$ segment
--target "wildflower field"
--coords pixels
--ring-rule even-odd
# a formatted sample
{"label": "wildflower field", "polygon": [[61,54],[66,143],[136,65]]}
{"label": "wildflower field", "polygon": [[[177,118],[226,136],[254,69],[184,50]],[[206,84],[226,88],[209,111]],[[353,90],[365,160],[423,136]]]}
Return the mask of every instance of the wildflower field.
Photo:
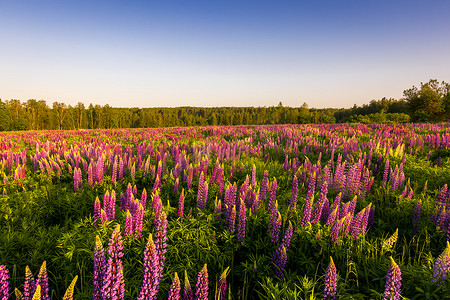
{"label": "wildflower field", "polygon": [[0,133],[0,300],[17,299],[316,299],[450,299],[450,125],[446,124],[363,125],[359,124],[196,127],[145,129],[7,132]]}

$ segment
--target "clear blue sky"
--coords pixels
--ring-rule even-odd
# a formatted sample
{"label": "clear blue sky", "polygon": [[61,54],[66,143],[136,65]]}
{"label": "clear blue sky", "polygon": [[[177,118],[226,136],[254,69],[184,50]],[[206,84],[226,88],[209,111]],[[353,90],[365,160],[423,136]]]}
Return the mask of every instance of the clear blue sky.
{"label": "clear blue sky", "polygon": [[57,101],[73,105],[79,102],[125,107],[184,106],[273,106],[282,101],[285,106],[300,106],[304,101],[311,107],[348,107],[384,97],[401,98],[404,90],[432,78],[450,82],[450,1],[319,0],[315,1],[268,1],[228,0],[92,1],[0,0],[0,96],[1,100],[18,99],[45,99],[48,104]]}

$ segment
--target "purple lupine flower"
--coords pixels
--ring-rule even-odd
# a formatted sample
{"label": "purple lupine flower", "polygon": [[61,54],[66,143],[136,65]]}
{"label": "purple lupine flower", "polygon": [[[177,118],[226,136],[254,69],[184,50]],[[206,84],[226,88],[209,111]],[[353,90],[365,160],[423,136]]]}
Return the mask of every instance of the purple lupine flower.
{"label": "purple lupine flower", "polygon": [[214,203],[214,214],[216,214],[216,220],[219,220],[221,217],[220,212],[221,214],[222,208],[221,200],[216,198],[216,199]]}
{"label": "purple lupine flower", "polygon": [[124,230],[124,236],[131,236],[133,233],[133,218],[129,210],[127,210],[126,213],[125,223]]}
{"label": "purple lupine flower", "polygon": [[167,216],[165,212],[162,212],[156,226],[155,240],[155,244],[157,256],[159,261],[158,265],[159,269],[159,273],[158,274],[159,278],[163,278],[162,277],[164,266],[165,254],[167,251],[167,236],[166,238],[167,230]]}
{"label": "purple lupine flower", "polygon": [[383,300],[387,299],[398,300],[400,299],[401,287],[401,271],[400,269],[392,257],[390,257],[390,263],[391,261],[387,274],[386,279],[385,290],[383,296]]}
{"label": "purple lupine flower", "polygon": [[275,277],[276,275],[279,279],[283,279],[284,275],[284,271],[287,261],[287,254],[286,249],[282,244],[275,252],[272,257],[271,261],[272,265],[274,267]]}
{"label": "purple lupine flower", "polygon": [[29,267],[27,266],[26,265],[25,274],[25,279],[23,296],[23,300],[31,300],[36,288],[35,280],[31,271]]}
{"label": "purple lupine flower", "polygon": [[106,208],[107,216],[108,214],[108,219],[112,221],[115,219],[115,210],[116,198],[116,194],[114,190],[112,190],[109,198],[108,207]]}
{"label": "purple lupine flower", "polygon": [[98,196],[97,196],[94,203],[94,221],[101,218],[101,204],[99,199]]}
{"label": "purple lupine flower", "polygon": [[188,190],[191,190],[192,189],[193,173],[194,169],[193,171],[193,168],[191,163],[188,168],[187,181],[187,186]]}
{"label": "purple lupine flower", "polygon": [[159,196],[159,193],[157,192],[156,191],[154,195],[153,193],[152,204],[152,205],[154,209],[154,222],[155,224],[159,224],[162,211],[162,202]]}
{"label": "purple lupine flower", "polygon": [[260,189],[259,199],[261,204],[263,204],[265,200],[265,196],[267,191],[268,178],[269,174],[268,170],[265,170],[263,174],[263,176]]}
{"label": "purple lupine flower", "polygon": [[334,223],[334,224],[331,230],[331,241],[334,243],[338,243],[339,239],[339,234],[342,226],[345,220],[345,218],[343,218]]}
{"label": "purple lupine flower", "polygon": [[178,300],[180,299],[180,295],[181,285],[177,272],[175,272],[174,278],[170,287],[168,295],[168,300]]}
{"label": "purple lupine flower", "polygon": [[185,269],[185,281],[183,295],[183,300],[194,300],[194,296],[193,291],[189,282],[187,272]]}
{"label": "purple lupine flower", "polygon": [[336,299],[337,287],[337,270],[333,261],[332,257],[330,257],[330,262],[326,270],[324,286],[323,299],[328,299],[332,300]]}
{"label": "purple lupine flower", "polygon": [[420,218],[422,207],[422,201],[423,200],[419,199],[416,205],[413,213],[412,228],[414,233],[420,231]]}
{"label": "purple lupine flower", "polygon": [[176,178],[174,185],[174,189],[173,190],[174,194],[178,194],[179,184],[179,178]]}
{"label": "purple lupine flower", "polygon": [[251,215],[255,215],[256,214],[258,209],[260,206],[259,197],[257,192],[253,191],[252,192],[252,200],[251,211]]}
{"label": "purple lupine flower", "polygon": [[289,203],[289,213],[294,213],[295,211],[297,201],[298,191],[298,179],[296,175],[294,175],[292,183],[292,191]]}
{"label": "purple lupine flower", "polygon": [[256,185],[256,168],[255,164],[252,165],[251,180],[252,186],[255,187]]}
{"label": "purple lupine flower", "polygon": [[195,296],[194,300],[208,300],[208,295],[209,289],[208,285],[209,285],[207,268],[207,264],[205,264],[201,271],[198,273],[198,277],[196,287]]}
{"label": "purple lupine flower", "polygon": [[142,191],[141,195],[140,202],[142,205],[144,209],[145,210],[147,202],[147,192],[145,188]]}
{"label": "purple lupine flower", "polygon": [[159,289],[160,278],[159,273],[159,261],[155,245],[152,238],[152,235],[150,234],[144,251],[143,258],[143,263],[144,267],[143,272],[143,282],[141,288],[140,293],[137,299],[140,300],[151,300],[156,299]]}
{"label": "purple lupine flower", "polygon": [[184,214],[184,203],[185,199],[184,190],[183,188],[179,198],[178,211],[178,216],[179,218],[183,218]]}
{"label": "purple lupine flower", "polygon": [[331,213],[330,213],[326,222],[326,225],[329,226],[333,225],[333,224],[335,221],[337,217],[337,212],[339,207],[337,205]]}
{"label": "purple lupine flower", "polygon": [[271,241],[274,243],[278,242],[279,238],[279,234],[281,229],[282,222],[282,218],[280,213],[277,209],[277,218],[276,220],[269,229],[271,236]]}
{"label": "purple lupine flower", "polygon": [[315,183],[316,174],[314,172],[309,178],[307,194],[306,195],[305,202],[302,219],[301,226],[302,227],[307,226],[305,225],[311,221],[311,213],[314,199]]}
{"label": "purple lupine flower", "polygon": [[143,226],[143,221],[145,214],[145,210],[142,204],[140,202],[138,205],[138,208],[133,219],[133,229],[135,238],[141,238],[142,234]]}
{"label": "purple lupine flower", "polygon": [[437,283],[439,285],[443,285],[447,278],[450,273],[450,242],[448,241],[447,240],[447,245],[445,249],[437,259],[435,260],[433,278],[433,282]]}
{"label": "purple lupine flower", "polygon": [[135,170],[136,168],[135,163],[134,161],[131,167],[130,174],[130,176],[134,181],[135,177]]}
{"label": "purple lupine flower", "polygon": [[270,214],[273,210],[276,200],[277,185],[277,181],[275,177],[274,178],[270,188],[270,194],[268,204],[268,210]]}
{"label": "purple lupine flower", "polygon": [[237,242],[244,242],[244,241],[246,234],[246,207],[244,202],[242,198],[241,199],[239,210],[238,225],[238,233]]}
{"label": "purple lupine flower", "polygon": [[46,261],[44,261],[41,267],[37,278],[36,285],[40,285],[41,287],[41,300],[50,300],[49,292],[48,277],[46,265]]}
{"label": "purple lupine flower", "polygon": [[236,210],[236,205],[233,205],[227,224],[228,224],[228,229],[230,232],[234,232],[235,228]]}
{"label": "purple lupine flower", "polygon": [[101,208],[100,215],[100,219],[102,223],[104,223],[108,221],[108,218],[106,212],[102,209]]}
{"label": "purple lupine flower", "polygon": [[117,158],[116,156],[113,164],[113,165],[111,177],[111,181],[112,183],[116,183],[117,182],[118,168],[118,163]]}
{"label": "purple lupine flower", "polygon": [[319,199],[314,209],[313,214],[311,219],[311,223],[316,224],[318,223],[322,215],[322,212],[324,204],[327,199],[328,187],[328,183],[325,181],[322,186],[320,194]]}
{"label": "purple lupine flower", "polygon": [[222,273],[220,277],[219,278],[215,295],[215,300],[222,300],[226,299],[227,289],[228,285],[227,284],[227,280],[226,280],[229,268],[228,266]]}
{"label": "purple lupine flower", "polygon": [[293,227],[291,222],[289,220],[289,224],[282,239],[281,244],[288,250],[293,233]]}
{"label": "purple lupine flower", "polygon": [[109,203],[110,201],[110,195],[109,191],[106,191],[106,192],[103,197],[103,208],[105,211],[110,221],[108,212],[110,207]]}
{"label": "purple lupine flower", "polygon": [[108,245],[108,251],[109,257],[107,261],[106,270],[102,289],[102,293],[103,299],[108,300],[119,300],[124,299],[125,288],[124,287],[124,281],[122,260],[123,254],[122,238],[120,230],[120,225],[117,225],[113,231]]}
{"label": "purple lupine flower", "polygon": [[102,300],[102,288],[106,270],[106,264],[105,255],[102,243],[98,235],[97,234],[95,241],[94,256],[93,285],[93,300]]}
{"label": "purple lupine flower", "polygon": [[0,265],[0,300],[8,300],[10,296],[10,291],[9,274],[8,276],[9,271],[6,267],[6,265]]}

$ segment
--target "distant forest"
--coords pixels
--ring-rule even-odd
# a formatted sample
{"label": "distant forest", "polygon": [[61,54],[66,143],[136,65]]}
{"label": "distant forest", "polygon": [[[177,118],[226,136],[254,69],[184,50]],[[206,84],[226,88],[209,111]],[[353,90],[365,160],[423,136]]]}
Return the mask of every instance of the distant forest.
{"label": "distant forest", "polygon": [[300,107],[284,107],[281,101],[278,106],[264,107],[187,107],[165,108],[120,108],[112,107],[108,104],[103,106],[91,104],[87,107],[81,102],[74,106],[59,102],[53,102],[51,107],[43,100],[30,99],[24,102],[14,99],[4,101],[0,100],[0,131],[11,130],[32,130],[77,129],[163,127],[182,126],[229,125],[325,123],[394,123],[417,122],[439,122],[450,121],[450,87],[448,83],[431,80],[426,83],[421,83],[419,87],[413,87],[404,91],[404,98],[398,100],[383,98],[379,100],[373,100],[368,104],[339,109],[333,108],[319,109],[311,108],[305,103]]}

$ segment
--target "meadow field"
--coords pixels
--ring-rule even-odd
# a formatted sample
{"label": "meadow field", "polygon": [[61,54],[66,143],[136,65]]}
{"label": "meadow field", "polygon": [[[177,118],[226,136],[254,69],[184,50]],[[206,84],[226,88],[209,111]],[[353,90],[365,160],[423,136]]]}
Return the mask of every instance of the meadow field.
{"label": "meadow field", "polygon": [[428,124],[344,124],[219,126],[142,129],[0,132],[0,299],[243,299],[450,299],[450,127],[448,123]]}

